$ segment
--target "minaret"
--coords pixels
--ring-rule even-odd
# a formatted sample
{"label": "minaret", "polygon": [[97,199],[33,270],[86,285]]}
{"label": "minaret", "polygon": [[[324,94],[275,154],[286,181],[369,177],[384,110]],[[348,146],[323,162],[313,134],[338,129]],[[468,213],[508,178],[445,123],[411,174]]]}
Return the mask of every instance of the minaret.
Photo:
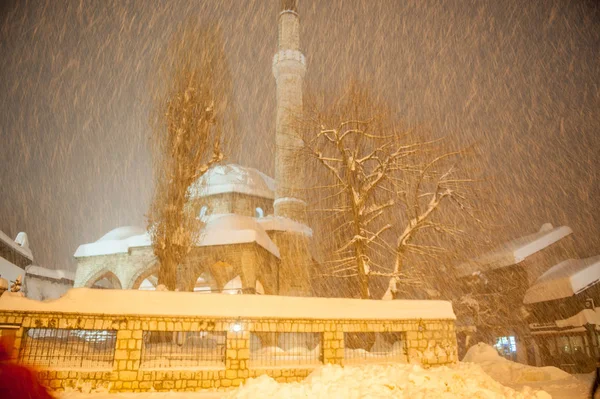
{"label": "minaret", "polygon": [[[273,59],[273,73],[276,80],[277,95],[276,138],[275,171],[276,190],[274,204],[274,216],[295,220],[299,226],[306,223],[306,204],[303,198],[303,173],[302,160],[303,142],[297,133],[297,119],[302,111],[302,97],[303,81],[306,69],[306,62],[299,45],[299,19],[297,11],[297,0],[283,0],[278,27],[278,50]],[[274,234],[273,239],[280,249],[281,259],[279,269],[279,295],[308,296],[312,295],[310,276],[313,261],[309,251],[309,236],[304,228],[291,231],[279,231]]]}
{"label": "minaret", "polygon": [[278,35],[278,50],[273,59],[273,73],[276,80],[277,92],[276,145],[275,178],[277,185],[274,206],[275,216],[283,216],[301,222],[305,222],[306,204],[302,199],[303,195],[301,190],[303,182],[302,168],[299,166],[303,143],[296,133],[295,124],[295,118],[299,117],[302,110],[302,89],[306,66],[305,58],[299,47],[299,20],[296,0],[283,0],[283,9],[279,16]]}

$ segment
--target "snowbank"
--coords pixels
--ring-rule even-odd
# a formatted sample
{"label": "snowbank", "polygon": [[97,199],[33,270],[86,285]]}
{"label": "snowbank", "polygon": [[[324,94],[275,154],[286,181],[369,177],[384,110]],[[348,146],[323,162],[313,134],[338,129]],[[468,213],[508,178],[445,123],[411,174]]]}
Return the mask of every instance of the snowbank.
{"label": "snowbank", "polygon": [[536,367],[513,362],[505,358],[500,356],[497,350],[491,346],[483,343],[479,343],[469,349],[462,361],[467,362],[476,363],[491,377],[495,380],[503,384],[522,383],[559,380],[567,378],[572,378],[570,374],[555,367]]}
{"label": "snowbank", "polygon": [[551,399],[550,395],[543,391],[534,391],[527,387],[518,392],[500,384],[484,373],[477,364],[460,364],[450,367],[437,367],[426,370],[419,366],[395,364],[393,365],[374,365],[341,367],[329,365],[317,369],[304,381],[297,383],[278,383],[273,379],[265,375],[255,379],[251,379],[243,386],[224,397],[232,399],[280,398],[292,399],[299,398],[331,399],[378,398],[478,398]]}
{"label": "snowbank", "polygon": [[446,301],[404,300],[384,301],[335,298],[296,297],[262,295],[240,295],[210,294],[200,295],[190,292],[123,290],[103,290],[82,288],[68,290],[66,295],[57,300],[41,302],[6,294],[0,297],[0,311],[71,312],[93,314],[198,316],[230,318],[246,317],[251,318],[270,318],[285,319],[290,318],[348,320],[364,319],[371,320],[434,319],[455,319],[451,303]]}

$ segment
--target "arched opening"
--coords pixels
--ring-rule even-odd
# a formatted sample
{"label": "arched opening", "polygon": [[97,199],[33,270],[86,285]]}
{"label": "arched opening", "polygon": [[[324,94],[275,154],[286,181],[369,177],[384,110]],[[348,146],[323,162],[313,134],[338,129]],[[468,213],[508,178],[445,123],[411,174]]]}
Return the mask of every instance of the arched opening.
{"label": "arched opening", "polygon": [[261,295],[265,295],[265,291],[263,286],[261,282],[258,280],[257,279],[255,290],[256,290],[256,294]]}
{"label": "arched opening", "polygon": [[257,207],[256,209],[255,207],[255,217],[258,218],[263,218],[264,216],[264,211],[261,207]]}
{"label": "arched opening", "polygon": [[90,279],[86,286],[86,287],[90,288],[99,289],[122,289],[122,285],[116,275],[110,271],[106,271],[105,273],[99,274],[97,278]]}
{"label": "arched opening", "polygon": [[217,291],[217,285],[215,280],[210,272],[206,271],[201,274],[197,279],[194,286],[193,291],[197,293],[211,293]]}
{"label": "arched opening", "polygon": [[159,266],[158,261],[154,260],[149,264],[139,271],[137,275],[134,277],[133,282],[130,287],[131,289],[146,290],[155,290],[158,283],[158,274]]}
{"label": "arched opening", "polygon": [[229,281],[224,285],[223,290],[222,292],[228,294],[241,294],[242,292],[242,281],[240,276],[238,275]]}
{"label": "arched opening", "polygon": [[141,281],[141,282],[137,288],[139,290],[148,291],[152,291],[156,290],[156,286],[158,285],[158,277],[154,275],[150,275]]}

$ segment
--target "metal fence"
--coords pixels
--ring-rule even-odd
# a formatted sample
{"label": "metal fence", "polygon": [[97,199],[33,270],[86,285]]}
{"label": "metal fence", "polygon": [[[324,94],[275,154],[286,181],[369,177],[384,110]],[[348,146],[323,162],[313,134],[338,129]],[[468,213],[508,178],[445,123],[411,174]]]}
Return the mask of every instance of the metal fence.
{"label": "metal fence", "polygon": [[250,334],[250,367],[257,367],[280,366],[317,365],[322,363],[321,349],[322,345],[322,333],[260,332],[254,332]]}
{"label": "metal fence", "polygon": [[19,362],[36,367],[51,368],[104,369],[112,369],[113,365],[116,337],[116,330],[84,330],[31,328],[25,330],[19,356]]}
{"label": "metal fence", "polygon": [[345,364],[372,362],[374,363],[389,362],[406,362],[406,354],[404,333],[398,332],[370,333],[359,332],[357,333],[344,333],[345,348],[344,359]]}
{"label": "metal fence", "polygon": [[204,331],[188,332],[178,331],[172,332],[144,331],[141,363],[140,367],[145,368],[178,368],[208,366],[224,366],[225,359],[226,332],[210,332]]}

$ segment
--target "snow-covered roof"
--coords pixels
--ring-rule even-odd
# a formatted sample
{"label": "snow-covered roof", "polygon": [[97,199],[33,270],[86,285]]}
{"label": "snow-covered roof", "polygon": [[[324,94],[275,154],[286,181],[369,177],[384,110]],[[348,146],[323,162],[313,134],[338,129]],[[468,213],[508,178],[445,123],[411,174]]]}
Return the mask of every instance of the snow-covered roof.
{"label": "snow-covered roof", "polygon": [[42,267],[35,265],[30,265],[25,268],[26,276],[36,276],[59,280],[63,279],[73,281],[75,280],[75,273],[70,271],[62,270],[55,270]]}
{"label": "snow-covered roof", "polygon": [[[119,239],[118,238],[110,239],[112,233],[121,228],[117,228],[108,233],[97,241],[92,243],[83,244],[78,247],[74,255],[76,258],[124,253],[128,253],[130,248],[141,247],[147,247],[151,246],[151,239],[148,233],[142,229],[143,233],[138,235],[134,235]],[[114,235],[119,238],[119,233]]]}
{"label": "snow-covered roof", "polygon": [[570,327],[577,327],[584,326],[587,324],[600,325],[600,308],[592,309],[585,309],[581,311],[575,315],[569,318],[555,321],[557,327],[561,328]]}
{"label": "snow-covered roof", "polygon": [[467,276],[479,272],[483,272],[509,266],[520,263],[528,257],[544,249],[572,233],[571,227],[566,226],[554,227],[549,223],[545,223],[538,232],[509,241],[500,246],[494,250],[475,259],[465,262],[457,267],[460,276]]}
{"label": "snow-covered roof", "polygon": [[[2,231],[0,229],[0,240],[6,244],[17,252],[29,259],[33,261],[33,256],[28,244],[28,239],[26,233],[21,232],[17,235],[17,239],[19,243],[12,239]],[[20,242],[23,245],[19,245]]]}
{"label": "snow-covered roof", "polygon": [[190,188],[191,198],[203,197],[217,194],[230,193],[234,192],[244,194],[270,199],[274,199],[275,182],[272,178],[254,168],[245,167],[235,164],[230,164],[226,165],[218,165],[211,168],[194,183]]}
{"label": "snow-covered roof", "polygon": [[[199,246],[228,245],[255,242],[275,256],[280,257],[279,250],[276,245],[270,238],[263,227],[252,217],[233,214],[214,214],[206,219],[206,225],[197,244]],[[151,247],[151,236],[141,228],[128,226],[112,230],[94,243],[83,244],[78,247],[74,255],[76,258],[124,253],[128,253],[130,248]],[[143,234],[135,235],[128,235],[140,232]]]}
{"label": "snow-covered roof", "polygon": [[285,231],[301,233],[311,237],[313,232],[311,228],[304,224],[285,217],[281,216],[268,215],[268,216],[256,219],[263,229],[267,231]]}
{"label": "snow-covered roof", "polygon": [[261,295],[198,294],[191,292],[122,290],[103,290],[83,288],[70,289],[62,298],[42,302],[7,294],[0,296],[0,311],[29,311],[82,313],[87,314],[200,316],[226,318],[269,318],[284,319],[289,318],[312,319],[354,320],[359,319],[385,320],[420,319],[455,319],[451,303],[447,301],[403,300],[385,301],[336,298],[296,297]]}
{"label": "snow-covered roof", "polygon": [[276,245],[270,238],[263,227],[258,222],[256,218],[233,214],[224,214],[222,215],[214,215],[208,220],[200,239],[199,246],[226,245],[244,243],[255,242],[274,255],[280,257],[279,249]]}
{"label": "snow-covered roof", "polygon": [[524,297],[523,303],[529,304],[559,299],[572,296],[586,289],[600,281],[600,255],[585,259],[568,259],[554,266],[540,276],[532,286],[527,291]]}

